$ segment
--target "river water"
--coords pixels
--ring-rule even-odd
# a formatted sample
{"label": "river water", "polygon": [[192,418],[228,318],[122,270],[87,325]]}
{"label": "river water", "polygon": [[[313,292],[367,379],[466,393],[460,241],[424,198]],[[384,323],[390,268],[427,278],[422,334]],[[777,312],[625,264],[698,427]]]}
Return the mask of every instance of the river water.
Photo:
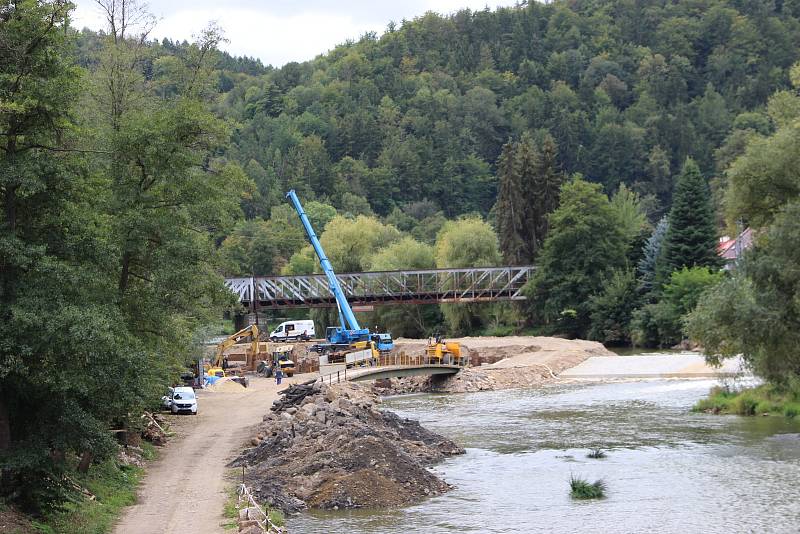
{"label": "river water", "polygon": [[[448,459],[432,469],[456,488],[448,493],[400,510],[317,512],[304,514],[287,522],[292,534],[337,533],[526,533],[530,532],[673,533],[800,533],[800,422],[778,417],[719,416],[691,413],[689,408],[717,382],[709,380],[656,380],[635,382],[559,385],[541,389],[500,391],[453,395],[417,395],[387,399],[384,406],[452,439],[467,449],[466,455]],[[607,484],[607,498],[596,501],[574,501],[569,497],[568,480],[573,474],[593,481],[601,477]],[[589,447],[599,447],[608,453],[605,459],[587,459]]]}

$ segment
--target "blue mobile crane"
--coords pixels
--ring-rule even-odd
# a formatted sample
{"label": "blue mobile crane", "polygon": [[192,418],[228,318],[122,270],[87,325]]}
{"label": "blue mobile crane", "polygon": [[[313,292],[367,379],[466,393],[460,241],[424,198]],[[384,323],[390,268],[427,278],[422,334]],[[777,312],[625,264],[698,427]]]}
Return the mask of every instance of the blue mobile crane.
{"label": "blue mobile crane", "polygon": [[317,345],[316,350],[323,353],[364,347],[368,342],[374,342],[377,350],[383,353],[390,351],[394,346],[390,333],[370,333],[369,328],[361,328],[341,288],[331,264],[324,251],[294,190],[290,190],[286,196],[292,203],[299,216],[309,240],[317,255],[321,266],[327,278],[330,290],[335,297],[339,314],[340,326],[326,328],[326,343]]}

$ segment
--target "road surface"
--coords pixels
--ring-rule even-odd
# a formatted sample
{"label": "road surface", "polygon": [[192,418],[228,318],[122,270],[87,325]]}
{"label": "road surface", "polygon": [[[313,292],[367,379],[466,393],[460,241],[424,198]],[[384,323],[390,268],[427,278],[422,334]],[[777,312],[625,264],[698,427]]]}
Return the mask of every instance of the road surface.
{"label": "road surface", "polygon": [[[225,532],[221,525],[225,520],[222,513],[227,491],[234,483],[228,475],[232,471],[225,466],[242,448],[243,443],[251,437],[251,430],[267,412],[279,389],[274,380],[258,377],[250,380],[250,387],[241,391],[198,392],[198,415],[168,416],[177,435],[160,451],[159,459],[147,466],[136,504],[126,509],[115,529],[114,534],[172,534],[180,532],[196,534],[216,534]],[[280,390],[289,384],[307,380],[311,375],[298,376],[283,381]]]}

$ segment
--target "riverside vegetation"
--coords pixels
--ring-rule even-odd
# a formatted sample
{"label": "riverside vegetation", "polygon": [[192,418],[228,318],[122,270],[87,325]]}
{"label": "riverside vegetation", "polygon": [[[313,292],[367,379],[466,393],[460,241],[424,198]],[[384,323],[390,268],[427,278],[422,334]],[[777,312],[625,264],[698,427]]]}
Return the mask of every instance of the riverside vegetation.
{"label": "riverside vegetation", "polygon": [[[222,285],[223,275],[312,272],[317,266],[296,217],[282,199],[284,190],[297,189],[334,265],[342,271],[535,263],[540,267],[526,288],[532,305],[397,306],[366,314],[363,321],[405,336],[503,333],[524,330],[591,338],[607,343],[667,346],[690,334],[719,358],[741,353],[762,378],[788,388],[799,372],[796,277],[800,240],[799,113],[800,8],[795,4],[709,0],[643,4],[620,1],[526,3],[513,7],[420,16],[341,45],[310,61],[274,67],[219,52],[223,31],[211,24],[192,43],[150,39],[155,19],[138,1],[99,0],[108,23],[102,33],[70,26],[72,4],[64,0],[0,1],[0,160],[0,446],[3,499],[34,515],[61,506],[76,494],[65,477],[86,453],[100,465],[117,451],[108,428],[134,428],[142,410],[153,407],[233,300]],[[756,245],[733,275],[717,274],[716,234],[742,224],[755,229]],[[320,327],[335,323],[324,311],[314,311]]]}

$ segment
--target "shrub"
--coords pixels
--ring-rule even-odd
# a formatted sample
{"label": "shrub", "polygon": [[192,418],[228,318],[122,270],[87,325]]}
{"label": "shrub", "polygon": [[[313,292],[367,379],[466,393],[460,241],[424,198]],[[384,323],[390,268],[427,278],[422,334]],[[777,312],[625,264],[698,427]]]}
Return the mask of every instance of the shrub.
{"label": "shrub", "polygon": [[597,499],[605,497],[606,484],[601,480],[598,480],[593,483],[589,483],[587,480],[571,475],[570,478],[570,493],[572,498],[581,500],[588,499]]}
{"label": "shrub", "polygon": [[638,302],[637,285],[634,270],[615,270],[609,278],[603,282],[601,293],[590,297],[590,310],[591,326],[588,334],[590,338],[607,344],[627,344],[630,340],[630,331],[631,315]]}
{"label": "shrub", "polygon": [[594,449],[593,449],[587,454],[587,458],[595,459],[599,459],[604,458],[607,456],[605,452],[598,448]]}
{"label": "shrub", "polygon": [[792,418],[800,414],[800,400],[798,396],[797,384],[790,383],[782,386],[767,384],[740,391],[732,391],[727,388],[712,388],[707,398],[699,400],[693,408],[694,411],[748,415],[763,414],[767,413],[781,415]]}

